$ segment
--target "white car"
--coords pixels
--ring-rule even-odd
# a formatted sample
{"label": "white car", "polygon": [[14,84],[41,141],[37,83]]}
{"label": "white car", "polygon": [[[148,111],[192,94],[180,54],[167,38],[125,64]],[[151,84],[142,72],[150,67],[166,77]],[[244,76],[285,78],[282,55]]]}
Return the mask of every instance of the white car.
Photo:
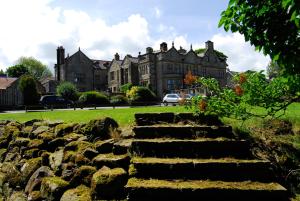
{"label": "white car", "polygon": [[183,99],[179,96],[181,95],[175,94],[166,94],[163,99],[163,101],[162,101],[164,105],[173,104],[178,104],[180,100],[181,100]]}

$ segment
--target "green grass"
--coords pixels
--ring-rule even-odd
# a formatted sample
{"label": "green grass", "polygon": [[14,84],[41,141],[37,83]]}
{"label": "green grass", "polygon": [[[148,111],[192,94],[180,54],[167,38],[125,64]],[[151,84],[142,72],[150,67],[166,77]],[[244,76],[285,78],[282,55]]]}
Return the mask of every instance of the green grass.
{"label": "green grass", "polygon": [[57,111],[34,112],[20,113],[16,113],[12,114],[8,113],[0,114],[0,120],[15,120],[21,122],[23,122],[34,119],[40,119],[53,121],[56,120],[61,120],[67,122],[87,122],[92,119],[103,117],[110,117],[116,120],[122,127],[125,126],[132,125],[134,121],[134,114],[137,113],[161,112],[190,112],[182,106],[163,107],[155,106],[150,106],[148,107],[122,108],[114,109],[105,109],[87,110],[83,110],[77,109],[79,110]]}
{"label": "green grass", "polygon": [[[2,114],[0,112],[0,120],[15,120],[20,122],[24,122],[32,119],[57,120],[61,120],[67,122],[88,122],[89,120],[101,117],[110,117],[114,119],[122,126],[126,126],[131,125],[134,121],[134,113],[160,112],[191,112],[191,110],[188,110],[181,106],[166,107],[152,106],[148,107],[123,108],[115,109],[105,109],[87,110],[83,110],[79,109],[75,111],[71,110],[67,111],[52,111],[38,112],[16,113],[12,114],[8,113]],[[286,114],[281,118],[290,120],[293,124],[295,131],[300,131],[300,103],[291,104],[286,112]],[[257,125],[261,125],[262,120],[257,118],[252,118],[243,123],[245,126]],[[234,127],[240,127],[243,122],[235,120],[234,119],[224,118],[224,122],[230,124]],[[259,107],[257,110],[260,111]]]}

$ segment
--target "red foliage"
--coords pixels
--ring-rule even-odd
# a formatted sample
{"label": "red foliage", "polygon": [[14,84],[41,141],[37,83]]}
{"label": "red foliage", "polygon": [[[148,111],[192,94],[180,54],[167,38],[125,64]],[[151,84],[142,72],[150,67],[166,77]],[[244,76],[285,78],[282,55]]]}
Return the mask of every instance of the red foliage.
{"label": "red foliage", "polygon": [[207,106],[207,104],[205,100],[201,100],[199,103],[199,105],[198,105],[200,110],[203,111],[205,111]]}
{"label": "red foliage", "polygon": [[189,72],[185,75],[184,82],[185,84],[190,85],[194,84],[197,80],[197,76],[194,76],[191,71],[187,71]]}
{"label": "red foliage", "polygon": [[239,83],[242,84],[245,82],[246,82],[247,78],[245,74],[246,73],[241,73],[239,76]]}
{"label": "red foliage", "polygon": [[244,92],[240,85],[236,85],[235,88],[235,93],[239,96],[243,95],[243,91]]}

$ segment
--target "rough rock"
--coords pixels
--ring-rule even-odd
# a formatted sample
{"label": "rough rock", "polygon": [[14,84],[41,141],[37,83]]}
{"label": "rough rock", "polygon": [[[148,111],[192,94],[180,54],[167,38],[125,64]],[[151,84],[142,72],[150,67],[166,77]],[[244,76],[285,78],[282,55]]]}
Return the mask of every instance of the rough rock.
{"label": "rough rock", "polygon": [[69,133],[73,132],[74,127],[78,124],[74,123],[63,123],[65,124],[60,124],[55,127],[55,133],[57,137],[61,137]]}
{"label": "rough rock", "polygon": [[44,177],[49,177],[54,176],[54,174],[50,169],[50,168],[46,166],[41,166],[43,167],[38,168],[31,176],[27,183],[26,187],[25,188],[25,193],[29,193],[30,194],[35,190],[39,190],[40,188],[41,182]]}
{"label": "rough rock", "polygon": [[33,135],[36,136],[40,134],[49,130],[49,127],[47,126],[42,126],[38,127],[33,131],[32,132]]}
{"label": "rough rock", "polygon": [[123,189],[125,185],[127,182],[127,174],[125,170],[121,168],[117,168],[111,169],[107,167],[103,167],[95,173],[94,174],[92,178],[91,185],[92,193],[95,195],[96,199],[111,199],[118,195],[122,194]]}
{"label": "rough rock", "polygon": [[70,183],[64,180],[59,177],[44,177],[42,180],[40,191],[43,198],[45,198],[50,201],[59,200],[64,192],[68,188],[69,184]]}
{"label": "rough rock", "polygon": [[23,193],[25,192],[17,191],[13,193],[8,200],[9,201],[27,201],[27,196]]}
{"label": "rough rock", "polygon": [[56,171],[60,168],[63,161],[64,151],[64,149],[61,149],[55,152],[50,154],[49,159],[50,166],[52,169],[52,170]]}
{"label": "rough rock", "polygon": [[0,172],[2,172],[4,174],[3,183],[8,182],[9,182],[10,186],[15,187],[20,185],[21,178],[21,174],[20,172],[12,162],[5,162],[1,164],[0,168]]}
{"label": "rough rock", "polygon": [[117,129],[118,127],[118,125],[116,121],[108,117],[105,117],[107,118],[91,120],[89,123],[88,122],[84,128],[82,128],[82,132],[87,136],[89,141],[101,140],[108,139],[110,138],[110,134],[113,129]]}
{"label": "rough rock", "polygon": [[21,179],[22,177],[22,182],[25,186],[26,185],[31,176],[41,165],[42,158],[40,156],[39,158],[35,158],[27,160],[27,162],[22,166],[21,171],[22,176]]}
{"label": "rough rock", "polygon": [[95,149],[100,153],[111,153],[112,151],[113,146],[114,142],[114,140],[112,139],[107,139],[109,140],[101,141],[100,140],[94,143]]}
{"label": "rough rock", "polygon": [[79,184],[83,184],[87,186],[90,186],[92,175],[97,171],[95,167],[91,166],[81,166],[76,170],[74,175],[71,180],[70,183],[72,186],[75,186]]}
{"label": "rough rock", "polygon": [[63,195],[60,200],[61,201],[92,201],[91,193],[91,189],[83,185],[81,185],[77,187],[76,188],[67,190]]}

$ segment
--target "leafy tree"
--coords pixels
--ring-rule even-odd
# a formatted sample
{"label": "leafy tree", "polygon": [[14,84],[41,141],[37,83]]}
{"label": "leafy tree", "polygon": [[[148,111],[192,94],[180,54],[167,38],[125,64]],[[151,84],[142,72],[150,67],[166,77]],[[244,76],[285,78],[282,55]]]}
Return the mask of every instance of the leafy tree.
{"label": "leafy tree", "polygon": [[30,105],[38,103],[39,97],[39,95],[37,91],[36,81],[32,76],[28,75],[25,75],[21,77],[18,85],[19,90],[23,93],[24,103],[26,105]]}
{"label": "leafy tree", "polygon": [[126,96],[131,103],[134,102],[147,102],[156,101],[157,97],[156,96],[149,88],[145,87],[137,86],[133,86],[128,92],[127,90]]}
{"label": "leafy tree", "polygon": [[129,83],[125,84],[120,87],[120,91],[123,93],[125,93],[132,88],[133,84],[132,86],[132,83]]}
{"label": "leafy tree", "polygon": [[272,61],[268,64],[267,69],[267,74],[269,78],[270,79],[271,79],[278,76],[282,74],[281,71],[282,68],[275,62]]}
{"label": "leafy tree", "polygon": [[67,100],[69,100],[76,101],[78,98],[78,91],[75,85],[69,82],[63,82],[58,85],[56,90],[58,95],[62,97]]}
{"label": "leafy tree", "polygon": [[19,77],[25,74],[28,74],[29,72],[27,67],[23,65],[14,65],[16,66],[12,66],[8,68],[7,68],[6,72],[9,77]]}
{"label": "leafy tree", "polygon": [[2,70],[4,69],[0,69],[0,74],[4,74],[6,73]]}
{"label": "leafy tree", "polygon": [[38,80],[44,78],[52,76],[52,74],[51,72],[46,65],[45,65],[40,61],[32,57],[20,57],[16,63],[18,65],[22,65],[27,67],[28,69],[29,74],[33,76],[34,78]]}
{"label": "leafy tree", "polygon": [[233,32],[238,32],[244,35],[246,41],[250,41],[251,44],[255,46],[257,50],[262,51],[265,55],[269,55],[273,61],[277,62],[282,67],[285,74],[293,74],[295,73],[300,74],[300,36],[300,0],[261,0],[257,1],[237,0],[230,0],[227,9],[222,12],[219,27],[223,26],[226,31],[230,30]]}
{"label": "leafy tree", "polygon": [[[235,76],[234,80],[236,84],[234,88],[220,88],[220,87],[216,79],[212,78],[201,78],[197,81],[204,86],[211,92],[209,96],[205,97],[199,96],[194,98],[193,101],[192,107],[197,113],[211,114],[215,114],[221,117],[228,117],[245,120],[254,116],[263,118],[267,117],[276,118],[284,114],[285,111],[288,106],[300,97],[300,88],[299,84],[300,80],[300,75],[279,76],[270,81],[266,79],[265,75],[261,72],[253,72],[249,71]],[[264,110],[258,111],[256,109],[257,107],[264,108]]]}
{"label": "leafy tree", "polygon": [[83,104],[109,104],[109,100],[107,96],[99,92],[95,91],[90,91],[86,92],[82,93],[82,94],[79,98],[79,102]]}
{"label": "leafy tree", "polygon": [[189,72],[185,75],[184,82],[185,84],[190,85],[194,84],[197,80],[197,76],[194,76],[191,71],[187,71]]}

